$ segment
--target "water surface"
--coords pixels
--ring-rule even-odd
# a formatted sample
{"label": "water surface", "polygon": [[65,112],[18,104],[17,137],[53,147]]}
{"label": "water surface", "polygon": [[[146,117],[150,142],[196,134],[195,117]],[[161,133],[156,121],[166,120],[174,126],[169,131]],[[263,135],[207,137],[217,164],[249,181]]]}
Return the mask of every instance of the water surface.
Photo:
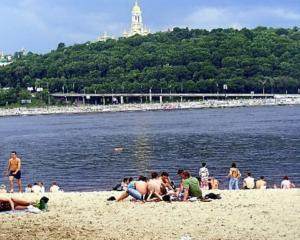
{"label": "water surface", "polygon": [[[232,161],[236,161],[242,173],[250,170],[256,179],[262,175],[266,176],[270,185],[279,184],[282,177],[287,174],[299,187],[300,178],[300,106],[279,106],[275,107],[261,107],[170,111],[89,114],[16,117],[0,118],[0,171],[4,170],[11,150],[16,150],[23,161],[23,184],[32,183],[41,179],[48,188],[51,181],[57,180],[66,191],[89,191],[109,189],[125,176],[135,176],[153,171],[167,170],[175,181],[179,180],[175,174],[179,168],[189,169],[193,175],[197,174],[202,161],[207,162],[210,173],[216,176],[221,182],[222,187],[227,187],[227,181],[224,177],[227,173]],[[1,175],[0,184],[7,183],[7,178]],[[113,150],[121,146],[124,150],[120,152]]]}

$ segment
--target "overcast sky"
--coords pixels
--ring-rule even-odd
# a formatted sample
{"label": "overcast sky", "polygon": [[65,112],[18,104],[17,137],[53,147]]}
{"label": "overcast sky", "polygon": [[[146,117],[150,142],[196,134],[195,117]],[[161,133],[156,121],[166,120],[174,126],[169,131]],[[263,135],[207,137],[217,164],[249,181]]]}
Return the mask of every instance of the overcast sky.
{"label": "overcast sky", "polygon": [[[0,0],[0,51],[7,53],[12,53],[24,47],[29,51],[40,53],[44,53],[56,48],[59,41],[68,44],[81,43],[96,39],[101,33],[105,32],[116,37],[121,36],[124,30],[130,28],[131,10],[135,0]],[[180,27],[201,28],[210,29],[219,27],[226,28],[231,27],[240,28],[244,27],[253,28],[257,26],[280,27],[287,27],[300,26],[300,0],[139,0],[143,13],[144,22],[153,32],[168,29],[176,26]]]}

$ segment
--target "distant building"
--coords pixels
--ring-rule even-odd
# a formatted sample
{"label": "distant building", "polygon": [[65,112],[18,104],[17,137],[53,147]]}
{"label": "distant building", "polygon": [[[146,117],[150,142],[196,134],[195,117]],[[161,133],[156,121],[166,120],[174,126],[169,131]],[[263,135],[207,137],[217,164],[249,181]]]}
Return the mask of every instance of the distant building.
{"label": "distant building", "polygon": [[5,66],[11,64],[13,61],[13,59],[11,55],[5,55],[2,51],[0,54],[0,66]]}
{"label": "distant building", "polygon": [[[124,31],[123,33],[123,37],[129,37],[133,36],[137,34],[143,36],[149,35],[150,31],[143,23],[141,6],[140,8],[138,1],[139,0],[135,0],[135,3],[132,9],[131,14],[132,12],[131,25],[131,29],[128,31]],[[104,34],[99,37],[98,38],[95,42],[101,41],[104,42],[108,40],[109,39],[114,39],[114,37],[110,36],[105,32]]]}
{"label": "distant building", "polygon": [[114,37],[108,35],[107,32],[103,32],[105,33],[99,37],[98,37],[97,41],[100,41],[105,42],[110,39],[114,39]]}
{"label": "distant building", "polygon": [[14,58],[16,59],[21,58],[27,55],[27,53],[26,49],[22,48],[21,50],[14,53]]}
{"label": "distant building", "polygon": [[132,13],[131,28],[129,32],[125,31],[123,34],[124,37],[128,37],[136,35],[136,34],[144,36],[148,35],[150,32],[150,30],[143,24],[142,13],[141,7],[139,6],[138,1],[139,0],[135,0],[135,4],[132,9]]}

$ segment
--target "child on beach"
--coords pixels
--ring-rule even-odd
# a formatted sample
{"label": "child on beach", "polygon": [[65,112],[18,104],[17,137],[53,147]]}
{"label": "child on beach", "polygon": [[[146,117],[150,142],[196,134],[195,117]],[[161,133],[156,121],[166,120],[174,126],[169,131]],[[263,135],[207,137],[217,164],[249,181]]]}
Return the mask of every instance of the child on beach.
{"label": "child on beach", "polygon": [[7,193],[6,187],[3,183],[0,187],[0,193]]}
{"label": "child on beach", "polygon": [[208,190],[209,188],[208,184],[209,172],[207,166],[206,168],[206,163],[202,163],[202,166],[199,171],[199,176],[201,180],[201,188],[205,190]]}
{"label": "child on beach", "polygon": [[26,188],[25,189],[25,193],[32,193],[33,192],[32,189],[32,184],[28,184]]}

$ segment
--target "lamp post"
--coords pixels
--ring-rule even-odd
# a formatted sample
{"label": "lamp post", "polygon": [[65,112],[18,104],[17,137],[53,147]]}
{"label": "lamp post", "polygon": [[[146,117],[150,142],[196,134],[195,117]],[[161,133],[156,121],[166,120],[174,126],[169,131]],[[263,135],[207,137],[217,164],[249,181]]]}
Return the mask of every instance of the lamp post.
{"label": "lamp post", "polygon": [[150,87],[149,92],[149,100],[151,104],[152,102],[152,87]]}
{"label": "lamp post", "polygon": [[49,87],[49,83],[47,81],[47,86],[48,100],[48,105],[50,105],[50,94]]}
{"label": "lamp post", "polygon": [[267,81],[265,80],[261,80],[260,83],[262,84],[263,90],[263,96],[265,93],[265,85]]}
{"label": "lamp post", "polygon": [[169,100],[171,101],[172,100],[171,96],[172,92],[172,85],[170,84],[168,85],[169,91],[170,96],[169,94]]}
{"label": "lamp post", "polygon": [[225,100],[227,97],[226,93],[228,89],[228,85],[227,84],[223,84],[223,90],[225,94]]}

